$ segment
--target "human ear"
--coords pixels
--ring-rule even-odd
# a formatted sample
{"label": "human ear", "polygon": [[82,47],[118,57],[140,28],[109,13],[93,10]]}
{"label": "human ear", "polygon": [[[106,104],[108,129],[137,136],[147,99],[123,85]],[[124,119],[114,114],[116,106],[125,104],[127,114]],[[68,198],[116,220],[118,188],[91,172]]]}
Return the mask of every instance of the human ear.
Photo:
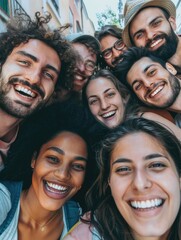
{"label": "human ear", "polygon": [[171,74],[176,75],[177,74],[177,70],[173,67],[173,65],[167,62],[166,63],[166,68]]}
{"label": "human ear", "polygon": [[31,168],[34,168],[35,166],[36,158],[37,156],[37,152],[34,152],[32,157],[31,164]]}
{"label": "human ear", "polygon": [[176,21],[174,17],[172,16],[170,16],[168,20],[173,30],[176,31]]}

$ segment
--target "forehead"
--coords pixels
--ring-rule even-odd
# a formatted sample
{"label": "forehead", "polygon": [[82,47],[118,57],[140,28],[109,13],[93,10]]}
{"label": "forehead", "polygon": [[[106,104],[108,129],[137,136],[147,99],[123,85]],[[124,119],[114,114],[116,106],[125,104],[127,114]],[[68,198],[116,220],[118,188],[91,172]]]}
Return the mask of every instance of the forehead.
{"label": "forehead", "polygon": [[[59,57],[57,53],[54,49],[43,42],[39,40],[35,39],[30,39],[29,41],[25,43],[21,43],[19,46],[14,48],[11,54],[12,55],[18,52],[19,51],[24,51],[30,54],[31,54],[39,59],[47,60],[47,62],[52,60],[60,62],[60,61]],[[54,61],[53,63],[55,64]]]}
{"label": "forehead", "polygon": [[137,77],[141,72],[142,75],[142,73],[144,74],[149,67],[152,66],[156,66],[160,68],[160,69],[164,69],[158,62],[154,62],[153,60],[148,57],[144,57],[140,59],[133,64],[130,69],[127,75],[128,79],[131,76]]}
{"label": "forehead", "polygon": [[112,47],[114,44],[118,39],[117,37],[110,35],[108,35],[104,37],[100,40],[101,47],[101,51],[103,51],[108,48]]}
{"label": "forehead", "polygon": [[95,53],[85,45],[81,43],[73,43],[73,45],[72,43],[73,47],[83,59],[84,61],[84,59],[88,60],[86,59],[96,62],[96,60],[97,58]]}
{"label": "forehead", "polygon": [[111,156],[114,159],[120,157],[124,157],[132,160],[133,161],[137,161],[139,157],[141,159],[150,154],[155,153],[165,154],[168,155],[168,153],[166,150],[158,140],[154,137],[146,133],[142,132],[138,132],[134,133],[128,134],[127,135],[117,141],[113,149]]}
{"label": "forehead", "polygon": [[108,89],[113,88],[115,89],[116,88],[112,81],[111,80],[104,77],[100,77],[95,79],[94,79],[90,81],[87,87],[87,96],[94,95],[98,94],[103,93]]}
{"label": "forehead", "polygon": [[82,154],[86,154],[87,156],[87,145],[85,141],[82,137],[75,133],[67,131],[62,131],[49,141],[42,146],[41,151],[45,151],[48,148],[52,146],[55,146],[60,148],[66,152],[72,153],[71,152]]}
{"label": "forehead", "polygon": [[135,31],[139,29],[145,28],[152,20],[159,16],[165,17],[162,10],[160,8],[154,7],[149,7],[142,9],[133,19],[130,24],[130,32]]}

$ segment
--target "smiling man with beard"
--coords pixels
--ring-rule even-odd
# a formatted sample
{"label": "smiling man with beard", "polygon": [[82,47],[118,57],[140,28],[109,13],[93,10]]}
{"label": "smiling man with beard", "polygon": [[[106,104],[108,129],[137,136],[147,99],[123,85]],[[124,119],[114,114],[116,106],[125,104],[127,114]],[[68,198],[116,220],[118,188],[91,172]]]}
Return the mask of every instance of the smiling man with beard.
{"label": "smiling man with beard", "polygon": [[175,119],[177,124],[181,129],[181,79],[180,79],[176,69],[171,64],[156,56],[150,51],[146,48],[132,47],[124,53],[124,60],[118,65],[116,74],[120,77],[119,78],[134,94],[140,101],[143,104],[152,108],[162,109],[166,109],[170,111],[175,113],[176,118]]}
{"label": "smiling man with beard", "polygon": [[35,20],[33,21],[27,16],[22,14],[11,20],[7,27],[7,31],[0,34],[0,120],[0,171],[4,168],[6,156],[11,144],[13,143],[16,138],[18,131],[20,122],[30,115],[44,106],[48,101],[54,92],[55,88],[59,85],[62,78],[73,77],[73,70],[75,66],[76,59],[73,51],[69,43],[62,37],[60,29],[52,31],[48,30],[47,23],[51,20],[51,15],[47,13],[43,18],[38,11],[35,15]]}
{"label": "smiling man with beard", "polygon": [[145,47],[157,54],[161,58],[168,61],[175,66],[178,72],[181,72],[181,37],[175,34],[176,26],[176,20],[175,22],[176,14],[176,9],[174,3],[170,0],[157,0],[159,1],[151,0],[147,1],[139,0],[131,1],[133,0],[127,0],[125,6],[124,10],[125,22],[125,27],[123,31],[123,37],[124,41],[128,47],[135,46],[141,47]]}
{"label": "smiling man with beard", "polygon": [[100,60],[99,62],[101,66],[101,68],[107,68],[114,72],[114,69],[119,62],[123,60],[122,55],[123,57],[123,52],[127,50],[127,48],[122,38],[122,29],[118,27],[115,25],[106,25],[102,27],[100,31],[95,32],[95,37],[99,40],[101,48]]}

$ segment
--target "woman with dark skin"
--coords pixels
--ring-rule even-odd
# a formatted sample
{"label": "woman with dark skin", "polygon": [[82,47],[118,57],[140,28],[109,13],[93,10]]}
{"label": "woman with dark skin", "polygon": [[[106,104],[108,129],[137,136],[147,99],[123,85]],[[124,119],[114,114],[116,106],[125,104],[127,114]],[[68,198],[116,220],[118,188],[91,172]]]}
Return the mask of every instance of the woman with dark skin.
{"label": "woman with dark skin", "polygon": [[[7,169],[6,176],[6,180],[11,179],[15,179],[16,181],[1,181],[0,186],[0,200],[1,204],[0,229],[0,234],[3,239],[25,239],[25,234],[27,239],[62,239],[72,225],[78,221],[80,212],[80,208],[75,201],[69,201],[82,187],[84,180],[88,156],[88,148],[85,135],[80,127],[74,125],[63,118],[58,122],[55,115],[51,115],[51,106],[48,111],[44,111],[32,117],[20,131],[21,136],[18,149],[14,157],[14,169],[8,172],[9,166]],[[17,174],[10,175],[13,170]],[[23,166],[19,167],[22,160]]]}

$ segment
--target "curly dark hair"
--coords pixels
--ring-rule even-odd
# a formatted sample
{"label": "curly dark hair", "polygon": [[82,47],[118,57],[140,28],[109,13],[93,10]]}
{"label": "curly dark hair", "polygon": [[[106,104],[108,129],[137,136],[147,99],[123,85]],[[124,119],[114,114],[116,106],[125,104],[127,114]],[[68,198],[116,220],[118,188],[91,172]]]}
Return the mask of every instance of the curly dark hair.
{"label": "curly dark hair", "polygon": [[35,20],[33,20],[27,15],[23,13],[17,13],[15,17],[10,20],[7,25],[7,31],[0,34],[0,62],[1,66],[4,64],[8,56],[10,55],[14,48],[18,46],[22,43],[26,43],[31,39],[37,39],[43,42],[55,50],[59,57],[61,61],[61,72],[58,79],[56,86],[63,86],[64,88],[68,88],[72,85],[75,66],[76,60],[76,56],[70,44],[65,39],[62,32],[71,25],[68,24],[57,29],[51,30],[48,26],[48,24],[51,19],[51,14],[47,12],[42,16],[39,12],[35,12]]}

